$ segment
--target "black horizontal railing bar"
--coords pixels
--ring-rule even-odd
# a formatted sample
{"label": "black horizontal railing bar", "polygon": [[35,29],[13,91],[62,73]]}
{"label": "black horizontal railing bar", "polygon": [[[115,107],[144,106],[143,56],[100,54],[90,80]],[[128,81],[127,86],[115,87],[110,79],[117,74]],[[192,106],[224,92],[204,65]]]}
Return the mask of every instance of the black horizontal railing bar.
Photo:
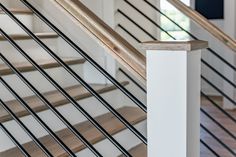
{"label": "black horizontal railing bar", "polygon": [[44,22],[53,30],[64,40],[74,49],[85,59],[101,73],[111,82],[131,100],[139,107],[145,112],[147,112],[147,107],[140,101],[122,85],[113,77],[105,70],[95,61],[84,51],[78,46],[68,37],[60,30],[54,25],[46,18],[35,8],[27,1],[25,0],[21,0],[22,3],[26,5],[29,9],[33,11],[35,15],[36,15]]}
{"label": "black horizontal railing bar", "polygon": [[219,110],[230,119],[235,123],[236,123],[236,119],[222,108],[222,107],[213,100],[202,91],[201,90],[201,95],[205,97],[210,103],[211,101],[211,104],[217,108]]}
{"label": "black horizontal railing bar", "polygon": [[124,12],[119,9],[116,11],[125,17],[130,21],[136,25],[137,27],[147,34],[148,34],[148,37],[149,35],[152,39],[153,40],[157,40],[154,36],[147,31],[137,23],[131,18],[124,13]]}
{"label": "black horizontal railing bar", "polygon": [[74,154],[64,143],[47,125],[31,108],[29,106],[14,90],[14,89],[9,86],[10,85],[5,82],[7,81],[4,81],[0,76],[0,81],[8,90],[15,98],[31,115],[49,134],[66,152],[70,155],[74,157],[77,157]]}
{"label": "black horizontal railing bar", "polygon": [[[10,139],[17,147],[25,157],[31,157],[29,154],[24,148],[15,138],[8,130],[2,123],[0,123],[0,127],[2,130]],[[2,142],[4,142],[3,140]]]}
{"label": "black horizontal railing bar", "polygon": [[5,13],[21,27],[33,40],[37,43],[52,57],[76,80],[87,90],[104,106],[114,115],[115,115],[118,120],[122,123],[132,132],[145,144],[147,144],[147,140],[145,136],[144,136],[132,125],[115,109],[101,96],[87,83],[74,71],[59,57],[45,44],[35,35],[20,21],[8,10],[2,5],[0,5],[0,6]]}
{"label": "black horizontal railing bar", "polygon": [[223,142],[214,134],[204,126],[205,125],[200,124],[201,128],[209,134],[219,143],[227,150],[233,155],[236,156],[236,153],[227,145]]}
{"label": "black horizontal railing bar", "polygon": [[[90,147],[92,147],[89,143],[74,127],[64,118],[62,114],[56,110],[46,98],[30,83],[15,67],[7,60],[2,53],[0,53],[0,57],[3,62],[21,79],[35,94],[54,114],[70,129],[75,135],[79,137],[79,139],[80,139],[86,143],[86,145],[90,145]],[[71,149],[66,146],[57,136],[57,135],[53,133],[54,134],[52,135],[56,137],[53,137],[62,148],[71,156],[76,156],[71,150]],[[96,153],[97,154],[99,155],[95,148],[93,148]],[[33,109],[32,112],[34,112]]]}
{"label": "black horizontal railing bar", "polygon": [[119,68],[119,72],[120,71],[129,79],[138,87],[145,93],[147,93],[145,89],[140,85],[138,85],[140,84],[136,82],[138,81],[136,81],[123,70],[124,69]]}
{"label": "black horizontal railing bar", "polygon": [[[234,105],[236,105],[236,102],[233,100],[218,88],[219,87],[214,86],[212,82],[208,80],[206,82],[211,86],[221,93],[224,93],[222,95],[224,96],[232,102],[233,102]],[[232,83],[229,79],[225,77],[217,71],[217,70],[208,64],[204,64],[211,69],[215,72],[216,72],[216,74],[220,75],[218,76],[223,76],[222,78],[229,83],[231,82]],[[128,34],[132,34],[133,37],[134,35],[128,31],[128,30],[123,27],[122,29],[124,29],[128,32],[130,33]],[[206,63],[207,62],[202,59],[200,60],[204,62],[202,63]],[[206,80],[206,78],[202,76],[204,80],[205,78]],[[137,38],[136,36],[135,38]]]}
{"label": "black horizontal railing bar", "polygon": [[220,155],[215,152],[217,151],[215,151],[206,143],[201,139],[200,138],[200,142],[209,150],[217,157],[222,157]]}
{"label": "black horizontal railing bar", "polygon": [[[159,9],[150,2],[147,0],[142,0],[145,2],[149,5],[155,10],[165,17],[174,24],[178,27],[183,31],[193,38],[193,39],[198,40],[200,39],[198,38],[194,35],[181,26],[176,22],[165,14]],[[220,60],[223,62],[235,71],[236,71],[236,67],[230,63],[225,59],[217,53],[213,49],[209,48],[206,49],[211,52],[214,55]]]}
{"label": "black horizontal railing bar", "polygon": [[203,59],[201,59],[201,62],[204,64],[218,75],[231,85],[235,88],[236,88],[236,84],[233,83],[233,82],[223,75],[217,70]]}
{"label": "black horizontal railing bar", "polygon": [[120,24],[116,25],[119,27],[128,34],[139,43],[141,43],[141,41],[134,36],[128,31]]}
{"label": "black horizontal railing bar", "polygon": [[153,20],[150,18],[136,7],[131,3],[127,0],[122,0],[124,1],[135,10],[147,19],[153,24],[168,35],[169,36],[175,40],[177,39],[174,37],[159,25]]}
{"label": "black horizontal railing bar", "polygon": [[206,78],[205,77],[201,75],[201,78],[213,88],[227,99],[234,105],[236,106],[236,102],[231,98],[224,92],[222,91],[212,83]]}
{"label": "black horizontal railing bar", "polygon": [[[34,135],[24,124],[11,110],[0,98],[0,103],[4,109],[8,112],[9,116],[10,114],[11,116],[27,134],[40,149],[44,152],[47,157],[53,157],[53,156],[47,149]],[[3,80],[5,82],[1,77],[0,76],[0,80]]]}
{"label": "black horizontal railing bar", "polygon": [[219,127],[223,130],[231,137],[235,140],[236,140],[236,136],[232,133],[220,123],[214,118],[209,114],[208,114],[206,110],[202,108],[200,108],[201,112],[205,114],[203,115],[205,115],[210,119]]}
{"label": "black horizontal railing bar", "polygon": [[87,111],[82,108],[77,102],[77,101],[72,98],[62,87],[45,72],[30,56],[25,53],[23,49],[19,47],[19,45],[14,42],[4,31],[0,29],[0,32],[5,39],[10,42],[10,44],[18,50],[34,67],[36,69],[55,87],[69,102],[85,116],[100,132],[116,146],[124,155],[129,156],[130,156],[128,152],[103,128],[92,116],[87,113]]}

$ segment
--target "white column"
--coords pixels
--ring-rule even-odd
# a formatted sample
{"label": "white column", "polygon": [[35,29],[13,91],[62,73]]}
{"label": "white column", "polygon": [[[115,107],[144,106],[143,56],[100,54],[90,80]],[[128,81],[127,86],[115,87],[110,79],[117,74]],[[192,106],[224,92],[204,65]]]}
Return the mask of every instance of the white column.
{"label": "white column", "polygon": [[147,102],[148,112],[147,116],[148,124],[148,157],[200,157],[200,81],[201,67],[200,69],[201,48],[205,48],[208,44],[206,42],[198,41],[191,41],[189,42],[150,42],[144,43],[144,46],[147,50]]}

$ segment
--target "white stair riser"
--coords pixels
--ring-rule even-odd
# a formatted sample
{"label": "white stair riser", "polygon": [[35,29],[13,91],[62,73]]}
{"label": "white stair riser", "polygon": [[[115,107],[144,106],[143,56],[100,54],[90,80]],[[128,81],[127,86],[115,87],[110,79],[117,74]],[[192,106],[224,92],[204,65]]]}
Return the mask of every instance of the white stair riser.
{"label": "white stair riser", "polygon": [[[118,133],[113,136],[126,150],[129,150],[140,143],[141,141],[131,132],[127,129]],[[106,139],[107,140],[103,140],[98,143],[94,145],[97,150],[105,157],[115,157],[120,155],[122,153]],[[134,126],[136,127],[145,137],[147,132],[146,129],[146,124],[147,126],[146,120],[141,122]],[[85,149],[75,154],[79,157],[80,156],[92,157],[94,156],[89,149]]]}
{"label": "white stair riser", "polygon": [[[5,21],[0,23],[0,28],[2,28],[6,33],[11,34],[26,34],[25,31],[20,28],[20,26],[19,26],[12,20],[11,20],[9,16],[5,14],[0,14],[0,21]],[[16,17],[26,26],[31,30],[33,30],[33,17],[32,15],[20,14],[15,14]]]}
{"label": "white stair riser", "polygon": [[[101,115],[108,112],[108,110],[100,103],[94,98],[89,97],[91,98],[84,99],[77,102],[93,117]],[[68,104],[57,108],[62,114],[64,116],[68,119],[71,124],[77,124],[81,122],[86,121],[86,119],[72,104]],[[57,131],[62,129],[66,127],[63,124],[51,111],[47,110],[47,111],[40,112],[38,115],[49,125],[52,130]],[[9,130],[17,139],[21,143],[25,143],[31,141],[31,140],[21,128],[13,121],[8,121],[10,122],[5,122],[4,124]],[[32,116],[26,116],[20,119],[22,119],[22,120],[30,129],[36,136],[36,137],[40,137],[44,136],[48,134],[34,119]],[[1,129],[0,132],[0,152],[13,148],[15,146],[11,141],[4,133]],[[109,102],[113,102],[112,104],[114,104],[114,108],[118,108],[123,107],[123,106],[124,105],[119,102],[114,102],[114,97],[117,93],[118,91],[117,90],[102,94],[103,97]],[[96,108],[96,110],[93,109]]]}
{"label": "white stair riser", "polygon": [[[54,68],[45,70],[54,80],[58,82],[60,86],[65,87],[71,86],[75,85],[79,83],[72,78],[62,67],[57,67],[59,68]],[[24,75],[38,90],[42,93],[54,90],[56,89],[38,72],[34,71],[32,72],[28,72],[24,73]],[[6,81],[20,96],[25,97],[34,95],[34,94],[16,75],[9,75],[3,77]],[[1,99],[5,101],[11,100],[15,98],[8,92],[7,91],[2,84],[0,84],[0,88],[3,90],[0,90]],[[71,66],[72,69],[81,76],[83,76],[83,65],[80,64]]]}
{"label": "white stair riser", "polygon": [[[17,40],[16,43],[29,55],[34,59],[40,60],[41,59],[46,59],[50,58],[50,55],[41,48],[37,43],[32,40]],[[14,62],[22,62],[26,61],[22,55],[7,41],[0,41],[1,53],[3,53],[5,57]],[[57,39],[42,39],[42,40],[52,51],[57,52]]]}

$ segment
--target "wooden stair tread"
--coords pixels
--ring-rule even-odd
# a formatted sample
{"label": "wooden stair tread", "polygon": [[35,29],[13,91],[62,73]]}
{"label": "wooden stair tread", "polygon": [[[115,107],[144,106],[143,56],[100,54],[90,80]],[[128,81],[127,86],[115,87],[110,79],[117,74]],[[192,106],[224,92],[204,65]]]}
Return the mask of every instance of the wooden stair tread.
{"label": "wooden stair tread", "polygon": [[[66,104],[69,103],[67,99],[56,90],[44,93],[43,94],[48,101],[55,107],[61,106]],[[77,101],[91,96],[91,95],[85,88],[80,85],[76,85],[78,86],[73,86],[65,88],[66,91]],[[24,99],[29,106],[36,112],[38,112],[43,111],[48,109],[38,98],[37,96],[28,96],[30,97],[25,97]],[[16,99],[11,101],[5,102],[10,109],[19,117],[24,117],[22,116],[30,115],[29,114]],[[117,88],[113,85],[99,85],[93,84],[92,86],[99,94],[107,92],[115,89]],[[1,106],[0,109],[0,122],[2,123],[7,121],[12,120],[12,118]],[[129,83],[127,82],[122,82],[122,85],[126,85]]]}
{"label": "wooden stair tread", "polygon": [[[41,39],[56,38],[60,37],[58,36],[59,35],[53,32],[44,32],[40,33],[34,33],[35,35]],[[32,39],[31,37],[25,34],[14,34],[9,36],[14,40],[28,40]],[[2,36],[0,36],[0,41],[5,41],[5,38]]]}
{"label": "wooden stair tread", "polygon": [[[42,68],[47,69],[51,68],[60,67],[60,64],[53,59],[46,59],[44,60],[40,60],[36,61]],[[28,62],[14,62],[16,63],[11,63],[21,72],[26,72],[33,71],[36,69]],[[85,62],[85,59],[75,58],[65,58],[65,57],[61,59],[67,64],[70,65],[81,64]],[[11,74],[15,73],[11,71],[11,70],[6,64],[2,63],[1,65],[0,63],[0,75],[2,76]]]}
{"label": "wooden stair tread", "polygon": [[[144,144],[140,144],[130,149],[129,152],[133,157],[147,157],[147,146]],[[126,157],[124,155],[120,155],[119,157]]]}
{"label": "wooden stair tread", "polygon": [[[16,14],[25,14],[32,15],[33,13],[33,12],[27,9],[11,8],[9,9],[8,9],[11,13]],[[0,9],[0,14],[5,14],[5,12],[1,10]]]}
{"label": "wooden stair tread", "polygon": [[[106,114],[96,117],[96,121],[99,123],[112,135],[121,131],[126,128],[119,121],[119,120],[110,113],[106,113]],[[89,142],[93,144],[100,141],[104,139],[104,136],[92,126],[92,124],[87,121],[79,124],[75,125],[75,127]],[[138,108],[134,107],[123,107],[117,110],[117,111],[122,115],[133,125],[134,125],[146,119],[146,114]],[[57,134],[75,153],[80,151],[85,148],[85,147],[82,142],[80,142],[68,129],[64,129],[62,130],[57,132]],[[48,135],[41,138],[40,139],[40,140],[52,154],[56,157],[65,157],[69,155],[57,145],[49,135]],[[33,156],[41,157],[45,155],[35,146],[33,142],[30,142],[23,145],[30,154],[32,156]],[[15,157],[13,156],[21,157],[22,155],[18,149],[14,148],[1,153],[0,154],[1,157],[8,157],[10,156]]]}

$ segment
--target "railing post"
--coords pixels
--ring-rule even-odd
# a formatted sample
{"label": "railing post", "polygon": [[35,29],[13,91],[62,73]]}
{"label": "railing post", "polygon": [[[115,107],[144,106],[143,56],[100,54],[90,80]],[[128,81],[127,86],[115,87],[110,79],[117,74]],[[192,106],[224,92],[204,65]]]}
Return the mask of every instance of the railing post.
{"label": "railing post", "polygon": [[201,49],[207,47],[207,42],[202,41],[164,42],[155,41],[153,42],[147,42],[143,43],[143,47],[147,50],[147,102],[148,114],[147,118],[148,122],[148,157],[200,157],[200,97],[201,53]]}

